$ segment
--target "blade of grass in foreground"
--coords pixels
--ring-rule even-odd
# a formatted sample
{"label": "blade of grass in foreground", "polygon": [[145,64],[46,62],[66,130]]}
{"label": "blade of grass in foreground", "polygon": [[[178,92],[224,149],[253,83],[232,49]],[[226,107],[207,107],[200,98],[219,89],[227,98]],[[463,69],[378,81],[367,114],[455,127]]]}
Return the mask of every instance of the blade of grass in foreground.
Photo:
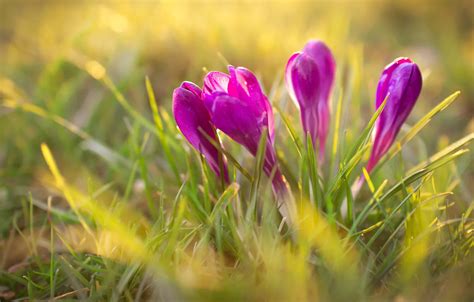
{"label": "blade of grass in foreground", "polygon": [[336,115],[334,121],[334,128],[333,126],[334,131],[333,138],[332,136],[333,142],[330,156],[329,165],[329,174],[328,179],[332,179],[332,174],[336,169],[335,165],[333,168],[334,163],[337,153],[339,141],[340,127],[341,123],[342,111],[343,91],[342,87],[338,90],[340,91],[337,103],[336,111]]}
{"label": "blade of grass in foreground", "polygon": [[329,222],[332,223],[333,221],[333,211],[332,204],[328,202],[325,197],[323,189],[321,185],[321,178],[319,173],[318,154],[314,151],[315,149],[310,135],[307,135],[306,154],[306,158],[308,162],[309,172],[311,187],[312,196],[314,200],[312,201],[316,208],[321,210],[323,207],[323,202],[326,207],[327,213],[329,218]]}
{"label": "blade of grass in foreground", "polygon": [[342,179],[346,194],[347,206],[347,212],[346,223],[347,225],[351,225],[355,218],[354,207],[354,201],[351,188],[345,176],[343,176]]}
{"label": "blade of grass in foreground", "polygon": [[474,139],[474,133],[471,133],[466,136],[458,140],[440,151],[433,155],[427,160],[420,163],[408,171],[410,172],[408,173],[418,170],[422,167],[431,163],[433,163],[442,159],[446,156],[466,146],[471,143]]}
{"label": "blade of grass in foreground", "polygon": [[380,205],[380,197],[383,193],[383,191],[385,187],[388,182],[386,180],[373,192],[372,197],[360,213],[356,216],[352,225],[349,232],[349,237],[356,233],[358,225],[366,218],[368,214],[376,205]]}
{"label": "blade of grass in foreground", "polygon": [[249,172],[239,164],[239,163],[230,153],[223,149],[219,142],[216,141],[200,128],[198,129],[213,146],[218,149],[218,151],[225,155],[226,157],[234,166],[236,168],[250,181],[252,182],[253,178]]}
{"label": "blade of grass in foreground", "polygon": [[342,163],[342,168],[339,172],[335,179],[331,184],[326,194],[331,194],[331,200],[333,200],[337,209],[339,206],[339,201],[337,196],[342,194],[338,194],[337,189],[341,187],[342,179],[343,177],[350,178],[350,174],[362,157],[364,153],[367,149],[369,145],[367,143],[375,123],[384,108],[387,101],[388,95],[384,101],[373,115],[359,137],[353,145],[349,152],[346,155]]}
{"label": "blade of grass in foreground", "polygon": [[263,169],[265,161],[266,149],[268,134],[268,130],[265,128],[261,135],[258,148],[257,153],[255,157],[254,174],[250,192],[250,203],[246,215],[246,220],[250,222],[251,221],[255,221],[257,217],[257,207],[258,193],[260,186]]}
{"label": "blade of grass in foreground", "polygon": [[[462,218],[457,218],[451,219],[441,222],[435,219],[433,222],[437,222],[434,228],[432,222],[431,227],[426,229],[415,238],[414,237],[412,241],[412,245],[408,246],[403,249],[397,254],[394,255],[393,259],[388,258],[382,269],[376,273],[372,281],[373,282],[377,282],[385,276],[399,261],[406,253],[410,250],[411,246],[425,239],[425,238],[433,233],[438,231],[443,228],[462,221]],[[417,211],[413,210],[413,214]]]}
{"label": "blade of grass in foreground", "polygon": [[351,158],[353,158],[356,153],[367,143],[376,121],[382,112],[390,95],[388,95],[373,115],[359,137],[353,145],[349,152],[345,155],[344,161],[345,163],[349,162]]}
{"label": "blade of grass in foreground", "polygon": [[[399,222],[397,227],[393,230],[388,238],[385,242],[379,249],[376,255],[375,254],[375,259],[378,259],[389,245],[389,243],[393,241],[401,229],[404,227],[406,219],[410,217],[415,213],[416,207],[413,209]],[[425,200],[421,203],[417,205],[417,207],[429,202],[435,200],[440,197],[441,197],[453,194],[450,192],[445,192],[443,193],[439,193],[432,196]],[[418,188],[414,188],[416,189],[409,195],[411,197],[416,191],[417,193]],[[394,213],[398,210],[399,206],[397,208],[393,210],[393,214]],[[399,204],[401,205],[406,202],[405,201],[401,201],[403,202]]]}
{"label": "blade of grass in foreground", "polygon": [[[420,179],[438,168],[454,160],[469,151],[466,149],[460,149],[469,143],[474,139],[474,133],[461,139],[442,150],[433,156],[431,161],[425,162],[421,168],[414,169],[405,177],[395,185],[386,193],[380,198],[379,203],[383,203],[398,192],[404,187],[409,185],[419,179]],[[374,205],[370,203],[368,203],[354,223],[351,229],[351,234],[355,231],[357,226],[365,219],[368,212],[370,212]]]}
{"label": "blade of grass in foreground", "polygon": [[215,234],[216,238],[215,238],[218,251],[221,252],[223,251],[223,235],[224,237],[223,223],[225,222],[226,225],[229,225],[229,221],[226,221],[227,216],[226,214],[226,210],[232,199],[237,195],[238,191],[238,187],[236,184],[232,184],[225,190],[219,198],[215,205],[213,210],[209,218],[210,224],[214,226]]}
{"label": "blade of grass in foreground", "polygon": [[274,107],[276,108],[279,114],[289,133],[295,147],[300,157],[302,157],[302,151],[301,151],[303,148],[300,139],[297,135],[295,130],[293,126],[290,122],[285,114],[284,114],[279,106]]}
{"label": "blade of grass in foreground", "polygon": [[171,168],[175,175],[176,179],[180,180],[179,179],[179,174],[178,169],[175,162],[175,157],[173,156],[169,147],[168,139],[164,132],[163,122],[159,114],[158,108],[154,92],[148,76],[147,76],[145,81],[146,85],[147,95],[148,93],[149,104],[152,111],[153,119],[155,123],[157,131],[157,135],[164,152],[166,158],[168,163],[170,164]]}

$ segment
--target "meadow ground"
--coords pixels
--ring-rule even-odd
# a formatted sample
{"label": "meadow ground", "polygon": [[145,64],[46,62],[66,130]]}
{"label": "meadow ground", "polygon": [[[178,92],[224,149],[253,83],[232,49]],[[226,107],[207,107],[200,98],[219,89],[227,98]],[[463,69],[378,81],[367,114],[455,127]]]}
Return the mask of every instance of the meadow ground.
{"label": "meadow ground", "polygon": [[[471,150],[474,137],[474,6],[471,1],[260,1],[96,1],[26,1],[0,0],[0,300],[4,300],[179,301],[474,301],[473,214],[474,173]],[[291,224],[282,223],[266,176],[261,171],[262,151],[255,157],[223,135],[232,183],[225,187],[178,131],[171,113],[172,91],[185,79],[201,85],[203,76],[210,70],[225,71],[228,64],[254,70],[271,102],[275,113],[275,145],[279,161],[298,207],[298,218]],[[317,158],[303,138],[298,111],[286,92],[283,76],[287,59],[313,37],[327,42],[337,62],[330,131],[324,164],[317,170]],[[370,152],[376,86],[383,67],[399,56],[410,56],[421,68],[424,89],[391,150],[355,197],[349,187],[362,172]],[[340,215],[344,199],[351,206],[350,216]]]}

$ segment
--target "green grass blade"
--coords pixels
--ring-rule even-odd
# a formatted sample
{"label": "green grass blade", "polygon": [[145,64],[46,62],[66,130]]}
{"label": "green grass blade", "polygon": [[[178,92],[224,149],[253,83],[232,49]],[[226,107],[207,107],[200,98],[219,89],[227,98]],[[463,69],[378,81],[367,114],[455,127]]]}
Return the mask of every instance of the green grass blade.
{"label": "green grass blade", "polygon": [[261,135],[257,152],[255,156],[255,160],[253,180],[251,185],[250,194],[250,204],[247,210],[246,219],[247,221],[251,221],[256,219],[257,204],[258,198],[258,191],[260,187],[261,179],[266,156],[266,152],[268,137],[268,130],[265,128]]}
{"label": "green grass blade", "polygon": [[212,145],[218,149],[218,151],[225,155],[226,157],[234,166],[236,168],[250,181],[252,182],[253,178],[249,172],[239,164],[239,163],[230,153],[223,149],[220,143],[212,138],[206,133],[201,129],[199,129],[199,130]]}
{"label": "green grass blade", "polygon": [[170,164],[171,168],[175,175],[176,179],[180,180],[179,179],[179,174],[175,159],[170,149],[169,142],[170,141],[166,135],[164,131],[163,121],[162,120],[159,113],[158,107],[155,96],[152,86],[148,77],[146,77],[145,83],[148,96],[149,104],[152,111],[153,118],[156,127],[154,132],[157,136],[159,140],[168,163]]}
{"label": "green grass blade", "polygon": [[370,137],[370,135],[372,131],[376,121],[382,112],[385,106],[387,101],[390,96],[388,94],[387,96],[383,102],[372,116],[371,118],[359,137],[353,145],[349,152],[345,155],[344,162],[347,162],[366,144]]}
{"label": "green grass blade", "polygon": [[431,110],[424,116],[414,125],[411,128],[405,135],[396,142],[393,145],[387,153],[379,162],[375,168],[374,167],[373,173],[376,173],[380,167],[381,167],[389,160],[393,158],[401,151],[402,147],[414,138],[424,127],[428,125],[433,118],[448,107],[457,99],[460,94],[460,91],[456,91],[442,101],[435,107]]}
{"label": "green grass blade", "polygon": [[335,116],[333,129],[334,129],[332,140],[333,140],[329,163],[329,175],[328,179],[331,179],[333,171],[337,169],[336,168],[335,166],[333,167],[335,159],[336,159],[339,141],[340,130],[342,114],[343,89],[341,87],[339,90],[340,92],[337,103],[336,110],[336,116]]}
{"label": "green grass blade", "polygon": [[303,150],[302,144],[300,139],[296,133],[295,129],[279,106],[276,106],[277,111],[279,114],[290,136],[299,156],[302,157],[302,148]]}

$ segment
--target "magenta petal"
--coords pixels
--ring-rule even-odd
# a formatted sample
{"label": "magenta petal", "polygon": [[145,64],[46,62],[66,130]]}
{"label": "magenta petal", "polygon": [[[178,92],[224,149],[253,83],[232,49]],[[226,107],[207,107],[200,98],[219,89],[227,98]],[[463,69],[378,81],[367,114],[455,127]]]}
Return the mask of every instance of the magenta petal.
{"label": "magenta petal", "polygon": [[211,115],[211,118],[214,125],[234,140],[245,147],[254,155],[256,154],[261,133],[261,127],[259,127],[259,122],[252,111],[249,104],[235,97],[224,94],[214,94],[210,99],[206,100],[206,105]]}
{"label": "magenta petal", "polygon": [[385,67],[384,71],[383,71],[378,84],[376,96],[376,109],[381,105],[385,98],[388,92],[388,85],[395,70],[400,64],[405,63],[413,63],[409,58],[404,57],[396,59],[391,63]]}
{"label": "magenta petal", "polygon": [[[252,101],[260,105],[259,108],[263,107],[259,104],[263,102],[265,97],[263,93],[259,83],[256,77],[252,72],[247,69],[243,67],[239,67],[235,68],[232,66],[228,67],[232,80],[236,80],[238,84],[234,86],[237,88],[237,92],[236,96],[243,98],[247,98]],[[232,94],[231,92],[228,93]]]}
{"label": "magenta petal", "polygon": [[315,62],[318,67],[320,75],[320,82],[321,95],[324,99],[328,99],[330,95],[334,82],[335,76],[335,60],[330,50],[327,45],[320,41],[315,40],[311,40],[304,46],[303,53],[304,53],[312,58]]}
{"label": "magenta petal", "polygon": [[211,71],[206,75],[204,79],[203,92],[204,94],[209,95],[215,92],[227,92],[230,78],[230,76],[224,73],[216,71]]}
{"label": "magenta petal", "polygon": [[329,106],[330,105],[325,102],[320,102],[319,106],[318,107],[318,122],[317,133],[319,141],[318,140],[319,148],[319,160],[321,163],[324,161],[325,155],[325,148],[328,132],[329,134],[330,113]]}
{"label": "magenta petal", "polygon": [[377,88],[376,99],[376,108],[378,108],[385,98],[388,96],[386,105],[375,124],[373,138],[373,146],[370,158],[366,170],[371,171],[393,143],[401,127],[414,107],[422,88],[422,78],[421,73],[417,65],[407,58],[399,58],[385,68],[382,74]]}
{"label": "magenta petal", "polygon": [[214,71],[207,74],[204,80],[204,86],[203,90],[204,98],[212,102],[212,98],[208,98],[213,94],[218,93],[223,93],[236,98],[243,102],[247,103],[249,110],[251,110],[263,126],[268,127],[272,140],[273,138],[273,127],[274,123],[272,110],[267,98],[264,94],[258,81],[254,74],[248,69],[241,67],[228,66],[229,74]]}
{"label": "magenta petal", "polygon": [[320,100],[320,75],[318,67],[312,58],[303,53],[298,56],[294,61],[291,71],[291,80],[295,96],[299,104],[300,108],[313,107],[317,107],[317,104]]}
{"label": "magenta petal", "polygon": [[201,98],[202,91],[201,90],[197,85],[191,82],[185,81],[180,86],[180,88],[182,88],[193,93],[196,97]]}
{"label": "magenta petal", "polygon": [[294,63],[301,53],[297,52],[292,55],[289,59],[286,66],[285,71],[285,81],[289,94],[292,99],[297,105],[299,108],[299,104],[295,94],[292,78],[292,72],[294,67]]}
{"label": "magenta petal", "polygon": [[[173,112],[177,125],[184,136],[194,148],[203,154],[213,171],[220,177],[219,157],[219,153],[217,149],[206,137],[199,129],[200,129],[215,141],[219,142],[215,129],[210,120],[210,116],[204,105],[203,101],[200,97],[200,89],[195,85],[191,83],[183,83],[180,87],[174,90],[173,97]],[[227,166],[223,161],[224,177],[227,182],[228,180]]]}
{"label": "magenta petal", "polygon": [[269,132],[271,142],[273,143],[274,137],[274,120],[272,108],[267,98],[264,94],[256,77],[251,71],[243,67],[238,67],[228,66],[229,72],[231,78],[229,84],[228,94],[248,103],[250,109],[255,115],[261,125],[260,127],[265,126]]}

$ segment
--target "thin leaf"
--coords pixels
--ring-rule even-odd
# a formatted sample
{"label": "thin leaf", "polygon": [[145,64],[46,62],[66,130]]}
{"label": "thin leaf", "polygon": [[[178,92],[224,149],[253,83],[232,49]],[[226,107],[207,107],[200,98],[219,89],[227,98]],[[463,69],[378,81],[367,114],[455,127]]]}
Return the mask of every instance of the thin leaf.
{"label": "thin leaf", "polygon": [[452,104],[457,98],[460,95],[461,91],[456,91],[442,101],[435,107],[431,110],[424,116],[414,125],[411,128],[403,137],[393,144],[389,151],[379,162],[374,169],[372,173],[376,173],[387,161],[393,158],[401,151],[403,146],[414,138],[424,127],[428,125],[433,118]]}

